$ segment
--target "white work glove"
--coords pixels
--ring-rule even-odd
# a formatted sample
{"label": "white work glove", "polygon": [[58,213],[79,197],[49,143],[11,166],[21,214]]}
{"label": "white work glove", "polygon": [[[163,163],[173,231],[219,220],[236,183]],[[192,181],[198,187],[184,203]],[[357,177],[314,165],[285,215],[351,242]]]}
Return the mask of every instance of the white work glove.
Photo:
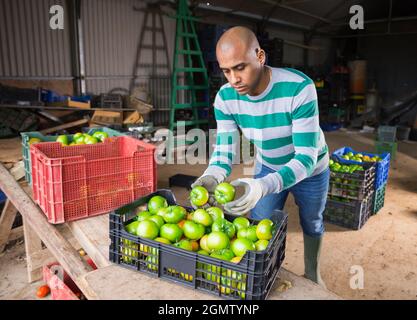
{"label": "white work glove", "polygon": [[[209,193],[209,198],[208,203],[201,207],[203,208],[207,208],[211,206],[215,206],[218,204],[217,203],[214,197],[214,191],[218,184],[224,181],[219,181],[212,175],[204,175],[200,177],[192,184],[191,183],[191,188],[193,188],[197,186],[203,186]],[[199,208],[198,207],[191,203],[192,207],[195,209]]]}
{"label": "white work glove", "polygon": [[231,202],[225,204],[224,207],[225,211],[231,214],[240,216],[245,214],[253,208],[254,208],[257,203],[264,195],[264,185],[259,179],[247,178],[242,179],[238,179],[231,182],[234,187],[240,186],[245,188],[244,194],[239,198]]}
{"label": "white work glove", "polygon": [[235,200],[224,205],[224,209],[227,213],[240,216],[245,214],[255,207],[258,201],[263,197],[271,193],[279,193],[281,190],[281,182],[279,178],[277,173],[272,173],[264,177],[256,179],[252,178],[244,178],[235,180],[230,183],[235,187],[241,186],[245,188],[244,194],[239,198]]}

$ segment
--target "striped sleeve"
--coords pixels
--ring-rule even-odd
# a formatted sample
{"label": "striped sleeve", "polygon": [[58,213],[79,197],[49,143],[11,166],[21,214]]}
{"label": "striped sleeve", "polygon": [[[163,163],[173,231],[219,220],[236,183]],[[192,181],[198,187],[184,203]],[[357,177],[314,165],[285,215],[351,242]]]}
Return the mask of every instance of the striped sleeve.
{"label": "striped sleeve", "polygon": [[218,181],[223,181],[226,177],[230,175],[236,154],[239,138],[239,132],[235,121],[232,114],[228,113],[224,102],[218,93],[216,96],[214,104],[214,110],[217,126],[216,143],[207,168],[203,175],[214,175]]}
{"label": "striped sleeve", "polygon": [[307,79],[299,85],[295,93],[292,103],[291,118],[292,116],[292,137],[295,152],[293,158],[286,164],[277,171],[277,175],[270,177],[266,176],[268,184],[268,189],[273,188],[272,192],[276,192],[277,181],[281,187],[279,192],[289,188],[312,174],[316,166],[319,149],[319,143],[320,133],[318,109],[317,94],[313,81],[311,79]]}

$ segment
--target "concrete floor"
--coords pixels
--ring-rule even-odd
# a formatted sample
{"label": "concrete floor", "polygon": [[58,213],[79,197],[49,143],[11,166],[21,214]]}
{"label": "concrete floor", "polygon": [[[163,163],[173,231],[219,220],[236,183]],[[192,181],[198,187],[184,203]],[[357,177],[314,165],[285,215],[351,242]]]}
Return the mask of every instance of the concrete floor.
{"label": "concrete floor", "polygon": [[[396,161],[392,162],[386,194],[385,205],[377,215],[372,217],[360,231],[350,231],[327,223],[322,255],[322,275],[329,290],[346,299],[417,299],[417,142],[400,142]],[[28,286],[24,256],[24,244],[16,243],[0,256],[0,299],[36,299],[36,288],[43,283],[41,281]],[[286,258],[284,262],[285,268],[299,275],[303,275],[303,245],[301,228],[299,224],[298,211],[290,195],[285,210],[289,215]],[[353,132],[340,131],[325,134],[331,151],[343,146],[350,146],[356,150],[374,152],[372,135]],[[197,176],[204,171],[206,165],[165,165],[158,167],[159,188],[168,188],[168,177],[178,173],[188,174]],[[351,289],[350,284],[352,267],[361,266],[364,272],[364,289]],[[173,191],[180,203],[186,205],[188,192],[182,188],[173,187]],[[242,175],[244,165],[237,165],[234,169],[230,179],[235,179]]]}

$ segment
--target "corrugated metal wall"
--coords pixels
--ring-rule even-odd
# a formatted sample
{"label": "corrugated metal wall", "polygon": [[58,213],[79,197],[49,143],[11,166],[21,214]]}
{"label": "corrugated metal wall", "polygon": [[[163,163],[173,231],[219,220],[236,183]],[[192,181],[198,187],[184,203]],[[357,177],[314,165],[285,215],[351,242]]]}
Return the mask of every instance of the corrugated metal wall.
{"label": "corrugated metal wall", "polygon": [[18,78],[23,77],[42,78],[44,77],[71,78],[71,63],[68,20],[64,18],[64,30],[52,30],[49,25],[50,15],[49,10],[52,5],[60,4],[66,10],[65,0],[43,0],[39,1],[27,0],[0,0],[0,79]]}
{"label": "corrugated metal wall", "polygon": [[[140,68],[137,72],[133,72],[136,61],[139,40],[144,19],[144,13],[133,8],[144,8],[144,2],[135,0],[89,0],[82,3],[82,19],[84,31],[84,40],[87,86],[87,90],[97,93],[109,91],[116,88],[129,88],[129,83],[133,74],[145,80],[151,75],[150,68]],[[172,58],[175,33],[175,20],[163,16],[164,29],[167,41],[168,57]],[[152,50],[142,49],[140,63],[152,64]],[[155,62],[160,63],[167,63],[163,51],[158,51]],[[151,31],[146,31],[144,35],[143,45],[151,45]],[[162,45],[162,36],[156,36],[156,45]],[[157,74],[168,74],[167,68],[163,70],[157,70]],[[148,19],[147,27],[151,25],[150,19]],[[158,20],[155,25],[160,28]]]}

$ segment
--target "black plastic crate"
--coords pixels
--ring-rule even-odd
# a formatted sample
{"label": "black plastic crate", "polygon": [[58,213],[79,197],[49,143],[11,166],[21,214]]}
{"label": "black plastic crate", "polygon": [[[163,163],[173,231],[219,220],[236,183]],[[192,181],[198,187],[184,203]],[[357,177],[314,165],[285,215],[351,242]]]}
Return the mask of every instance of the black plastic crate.
{"label": "black plastic crate", "polygon": [[372,163],[364,163],[362,166],[364,167],[365,171],[356,171],[352,173],[348,173],[338,172],[331,171],[330,176],[329,185],[329,189],[328,194],[331,196],[341,197],[343,198],[355,200],[362,200],[366,198],[375,191],[376,164]]}
{"label": "black plastic crate", "polygon": [[[165,280],[169,280],[228,299],[262,300],[267,297],[285,257],[285,250],[287,226],[287,216],[284,212],[276,210],[271,218],[276,226],[276,231],[266,250],[260,252],[248,251],[243,257],[239,263],[224,261],[193,252],[180,249],[173,246],[131,235],[124,229],[124,225],[135,217],[138,207],[146,204],[153,195],[160,195],[165,197],[170,205],[176,204],[176,199],[170,190],[160,190],[110,213],[110,233],[111,243],[109,253],[110,260],[124,267],[146,273]],[[236,217],[225,214],[225,219],[232,220]]]}
{"label": "black plastic crate", "polygon": [[100,97],[100,107],[103,108],[110,108],[119,109],[123,108],[123,98],[121,95],[115,94],[101,94]]}
{"label": "black plastic crate", "polygon": [[337,197],[328,198],[323,216],[325,221],[339,226],[354,230],[358,230],[362,228],[372,214],[373,208],[374,192],[365,199],[361,200],[337,199]]}
{"label": "black plastic crate", "polygon": [[198,177],[196,176],[187,175],[181,174],[177,174],[175,175],[170,177],[169,180],[169,187],[176,186],[187,188],[189,190],[193,189],[191,187],[192,183],[194,183]]}

